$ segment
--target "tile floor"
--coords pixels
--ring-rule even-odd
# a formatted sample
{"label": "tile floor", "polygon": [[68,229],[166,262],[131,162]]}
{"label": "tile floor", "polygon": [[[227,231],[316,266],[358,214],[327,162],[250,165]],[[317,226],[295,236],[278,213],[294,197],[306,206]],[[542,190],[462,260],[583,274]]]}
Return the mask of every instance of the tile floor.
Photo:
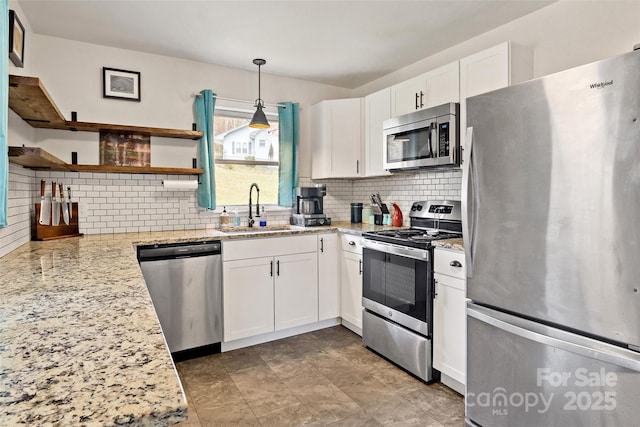
{"label": "tile floor", "polygon": [[401,370],[364,347],[359,336],[341,326],[321,330],[247,348],[177,363],[177,367],[189,404],[189,419],[179,426],[377,426],[381,425],[435,427],[464,425],[464,405],[462,396],[439,383],[427,385]]}

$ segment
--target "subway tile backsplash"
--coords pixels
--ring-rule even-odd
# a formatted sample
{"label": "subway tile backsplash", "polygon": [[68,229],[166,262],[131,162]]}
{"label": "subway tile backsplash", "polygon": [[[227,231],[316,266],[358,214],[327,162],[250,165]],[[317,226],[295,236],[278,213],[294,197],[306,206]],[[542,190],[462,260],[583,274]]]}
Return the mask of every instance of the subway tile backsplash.
{"label": "subway tile backsplash", "polygon": [[350,202],[361,202],[366,206],[370,203],[369,194],[379,192],[383,201],[387,204],[392,213],[392,202],[397,203],[403,213],[404,225],[409,225],[408,213],[412,203],[419,200],[438,199],[461,200],[462,169],[444,169],[406,173],[400,173],[382,177],[359,179],[355,180],[341,179],[315,180],[301,178],[298,185],[302,186],[323,183],[327,185],[327,195],[324,201],[325,213],[335,221],[350,221]]}
{"label": "subway tile backsplash", "polygon": [[36,184],[35,172],[12,163],[9,163],[8,174],[8,226],[4,228],[0,228],[0,257],[10,252],[25,243],[31,240],[31,223],[36,196],[39,195],[39,188],[35,190]]}
{"label": "subway tile backsplash", "polygon": [[[9,171],[9,227],[0,230],[0,256],[4,255],[30,239],[30,228],[33,212],[33,205],[39,198],[39,179],[62,181],[65,187],[71,187],[73,202],[79,202],[79,231],[86,234],[97,234],[215,228],[219,227],[219,213],[197,208],[195,191],[164,190],[162,180],[197,180],[197,175],[181,176],[154,174],[123,174],[109,173],[33,171],[11,164]],[[322,183],[327,184],[327,195],[324,201],[325,213],[335,221],[350,221],[350,202],[363,202],[365,206],[369,203],[369,194],[379,192],[383,200],[391,208],[391,203],[396,202],[403,211],[406,226],[408,223],[408,212],[413,201],[433,198],[461,200],[462,171],[457,169],[426,171],[354,180],[346,179],[313,180],[302,177],[299,182],[301,186]],[[267,212],[269,224],[288,224],[291,209],[273,209]],[[246,208],[240,210],[242,224],[246,225]]]}
{"label": "subway tile backsplash", "polygon": [[197,175],[174,176],[154,174],[93,173],[85,172],[40,172],[36,173],[38,182],[41,179],[62,181],[65,187],[71,187],[72,201],[79,203],[79,232],[87,234],[94,234],[201,229],[215,226],[217,216],[212,212],[200,209],[196,205],[196,192],[192,190],[185,191],[165,190],[162,184],[162,180],[197,180]]}

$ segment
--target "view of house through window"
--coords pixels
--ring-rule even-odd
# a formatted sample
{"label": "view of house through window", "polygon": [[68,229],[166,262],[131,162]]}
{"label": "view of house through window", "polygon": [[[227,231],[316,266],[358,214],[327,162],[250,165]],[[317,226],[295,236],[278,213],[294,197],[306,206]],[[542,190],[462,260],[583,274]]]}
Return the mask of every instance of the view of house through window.
{"label": "view of house through window", "polygon": [[[216,206],[248,205],[249,190],[252,183],[257,183],[260,189],[260,204],[278,204],[279,137],[278,120],[270,117],[269,120],[271,127],[267,129],[255,129],[248,126],[251,119],[249,115],[243,117],[237,113],[228,113],[223,110],[216,110],[214,117],[215,165]],[[252,200],[255,204],[255,190]]]}

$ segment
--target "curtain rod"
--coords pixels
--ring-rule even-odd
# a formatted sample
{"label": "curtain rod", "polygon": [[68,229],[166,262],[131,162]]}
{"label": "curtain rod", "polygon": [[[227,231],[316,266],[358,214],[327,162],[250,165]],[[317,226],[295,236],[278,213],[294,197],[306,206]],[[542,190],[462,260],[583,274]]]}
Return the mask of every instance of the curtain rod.
{"label": "curtain rod", "polygon": [[[250,101],[238,99],[222,97],[217,95],[213,95],[213,97],[220,100],[236,102],[244,103],[249,104],[254,104],[255,101]],[[264,103],[265,106],[276,107],[285,107],[286,109],[286,104],[278,103],[279,104],[274,104]],[[194,93],[194,97],[199,97],[204,96],[200,93]]]}

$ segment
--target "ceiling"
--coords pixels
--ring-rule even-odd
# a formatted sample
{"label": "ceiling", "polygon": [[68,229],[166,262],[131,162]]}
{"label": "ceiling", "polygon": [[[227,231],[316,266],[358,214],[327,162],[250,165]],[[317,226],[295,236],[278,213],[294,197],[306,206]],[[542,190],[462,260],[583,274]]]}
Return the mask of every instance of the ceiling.
{"label": "ceiling", "polygon": [[548,5],[552,1],[530,0],[464,0],[324,1],[290,0],[286,1],[204,0],[196,1],[146,0],[17,0],[34,32],[38,34],[246,69],[256,69],[252,62],[253,57],[267,59],[263,72],[348,88],[355,88]]}

